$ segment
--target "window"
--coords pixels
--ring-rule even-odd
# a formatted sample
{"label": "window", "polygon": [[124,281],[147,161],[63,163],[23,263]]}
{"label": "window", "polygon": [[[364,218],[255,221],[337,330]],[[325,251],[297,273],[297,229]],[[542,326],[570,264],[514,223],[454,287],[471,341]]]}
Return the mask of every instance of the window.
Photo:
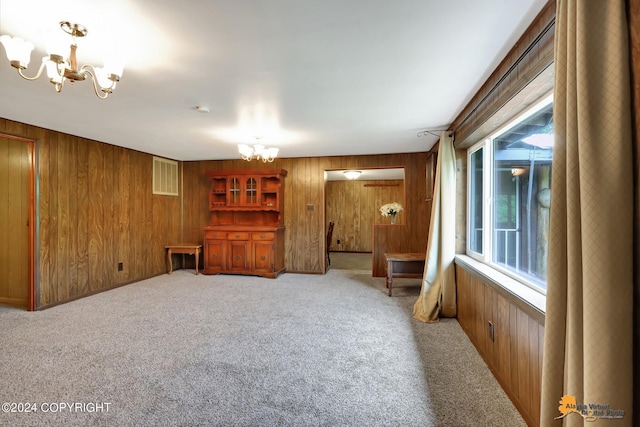
{"label": "window", "polygon": [[507,126],[468,150],[468,207],[467,254],[506,273],[537,290],[544,292],[546,285],[551,174],[553,143],[553,97],[549,96],[534,106]]}

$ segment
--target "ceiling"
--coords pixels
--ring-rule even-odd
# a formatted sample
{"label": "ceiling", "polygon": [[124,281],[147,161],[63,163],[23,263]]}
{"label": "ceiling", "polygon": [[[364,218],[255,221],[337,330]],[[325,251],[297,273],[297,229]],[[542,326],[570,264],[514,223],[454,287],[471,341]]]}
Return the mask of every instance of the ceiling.
{"label": "ceiling", "polygon": [[[125,64],[124,72],[115,92],[104,101],[94,96],[90,81],[68,84],[57,94],[45,76],[30,82],[19,77],[2,52],[0,60],[0,117],[178,160],[209,160],[238,158],[237,143],[260,143],[280,148],[280,158],[420,152],[429,150],[438,139],[436,135],[416,136],[421,131],[446,129],[512,47],[546,2],[542,0],[197,0],[183,2],[164,0],[56,1],[0,0],[0,33],[26,38],[36,45],[27,74],[34,75],[44,54],[48,31],[61,33],[59,21],[79,22],[88,28],[89,34],[78,42],[78,64],[103,65],[99,51],[115,50]],[[195,106],[208,106],[209,114],[196,111]]]}

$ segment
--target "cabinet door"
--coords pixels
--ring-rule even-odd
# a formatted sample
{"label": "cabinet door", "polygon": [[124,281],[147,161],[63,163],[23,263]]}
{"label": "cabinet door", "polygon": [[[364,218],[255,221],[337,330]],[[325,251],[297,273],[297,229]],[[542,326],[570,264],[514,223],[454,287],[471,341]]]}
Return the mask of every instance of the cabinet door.
{"label": "cabinet door", "polygon": [[242,193],[241,186],[241,182],[240,178],[236,177],[231,177],[228,181],[228,186],[227,206],[238,206],[242,204],[241,197]]}
{"label": "cabinet door", "polygon": [[205,269],[212,270],[224,270],[226,267],[226,259],[225,255],[226,241],[222,240],[205,240]]}
{"label": "cabinet door", "polygon": [[248,262],[249,250],[249,245],[247,241],[229,241],[230,255],[230,263],[229,270],[236,271],[245,271],[249,270]]}
{"label": "cabinet door", "polygon": [[246,177],[244,183],[244,204],[248,206],[258,206],[260,202],[258,198],[258,183],[255,177]]}
{"label": "cabinet door", "polygon": [[253,271],[273,271],[273,242],[255,242],[253,248]]}

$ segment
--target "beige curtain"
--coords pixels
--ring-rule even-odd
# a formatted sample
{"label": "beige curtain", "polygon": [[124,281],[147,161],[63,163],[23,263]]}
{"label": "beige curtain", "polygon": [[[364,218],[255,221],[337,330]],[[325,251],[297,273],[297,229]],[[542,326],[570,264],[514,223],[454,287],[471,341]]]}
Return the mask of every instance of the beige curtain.
{"label": "beige curtain", "polygon": [[430,223],[425,268],[420,295],[414,306],[414,317],[424,322],[435,322],[440,317],[455,317],[457,312],[454,262],[455,252],[455,214],[456,194],[455,171],[455,152],[453,146],[453,136],[448,132],[443,132],[440,137]]}
{"label": "beige curtain", "polygon": [[[633,221],[633,194],[631,116],[628,37],[624,0],[558,0],[556,17],[554,109],[555,144],[553,161],[547,302],[543,362],[541,425],[632,426],[632,385]],[[600,413],[577,413],[559,402],[563,396],[572,396],[577,404],[609,405],[609,409],[626,411],[622,420],[603,419]]]}
{"label": "beige curtain", "polygon": [[634,314],[634,358],[635,362],[634,373],[634,419],[636,424],[640,424],[640,368],[638,360],[640,353],[640,137],[638,129],[640,128],[640,0],[628,0],[629,9],[628,24],[630,31],[630,39],[633,85],[633,111],[635,131],[633,135],[636,160],[634,166],[635,209],[634,222],[635,227],[634,232],[635,267],[634,282],[635,289]]}

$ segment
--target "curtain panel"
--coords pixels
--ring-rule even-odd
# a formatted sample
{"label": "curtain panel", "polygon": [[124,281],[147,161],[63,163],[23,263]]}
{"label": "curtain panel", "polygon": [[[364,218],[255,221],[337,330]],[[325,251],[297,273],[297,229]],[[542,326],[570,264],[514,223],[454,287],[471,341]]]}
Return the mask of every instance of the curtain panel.
{"label": "curtain panel", "polygon": [[[554,111],[555,140],[553,161],[547,301],[543,361],[541,426],[609,425],[632,426],[633,368],[632,342],[633,338],[633,190],[631,100],[627,19],[624,0],[558,0],[556,13]],[[605,418],[621,416],[616,422]]]}
{"label": "curtain panel", "polygon": [[635,257],[634,286],[635,290],[634,307],[634,358],[636,366],[634,368],[634,403],[633,407],[634,419],[636,425],[640,424],[640,367],[638,366],[640,357],[640,134],[638,130],[640,126],[640,12],[640,0],[628,0],[628,18],[630,34],[631,57],[632,61],[631,67],[633,84],[633,108],[634,126],[633,143],[635,151],[634,177],[635,197],[634,226],[634,247]]}
{"label": "curtain panel", "polygon": [[455,225],[456,217],[455,212],[456,198],[455,153],[453,146],[453,136],[448,132],[442,132],[440,139],[433,196],[431,218],[427,248],[425,267],[420,294],[413,311],[415,318],[424,322],[435,322],[440,317],[455,317],[457,313],[454,257],[455,259]]}

